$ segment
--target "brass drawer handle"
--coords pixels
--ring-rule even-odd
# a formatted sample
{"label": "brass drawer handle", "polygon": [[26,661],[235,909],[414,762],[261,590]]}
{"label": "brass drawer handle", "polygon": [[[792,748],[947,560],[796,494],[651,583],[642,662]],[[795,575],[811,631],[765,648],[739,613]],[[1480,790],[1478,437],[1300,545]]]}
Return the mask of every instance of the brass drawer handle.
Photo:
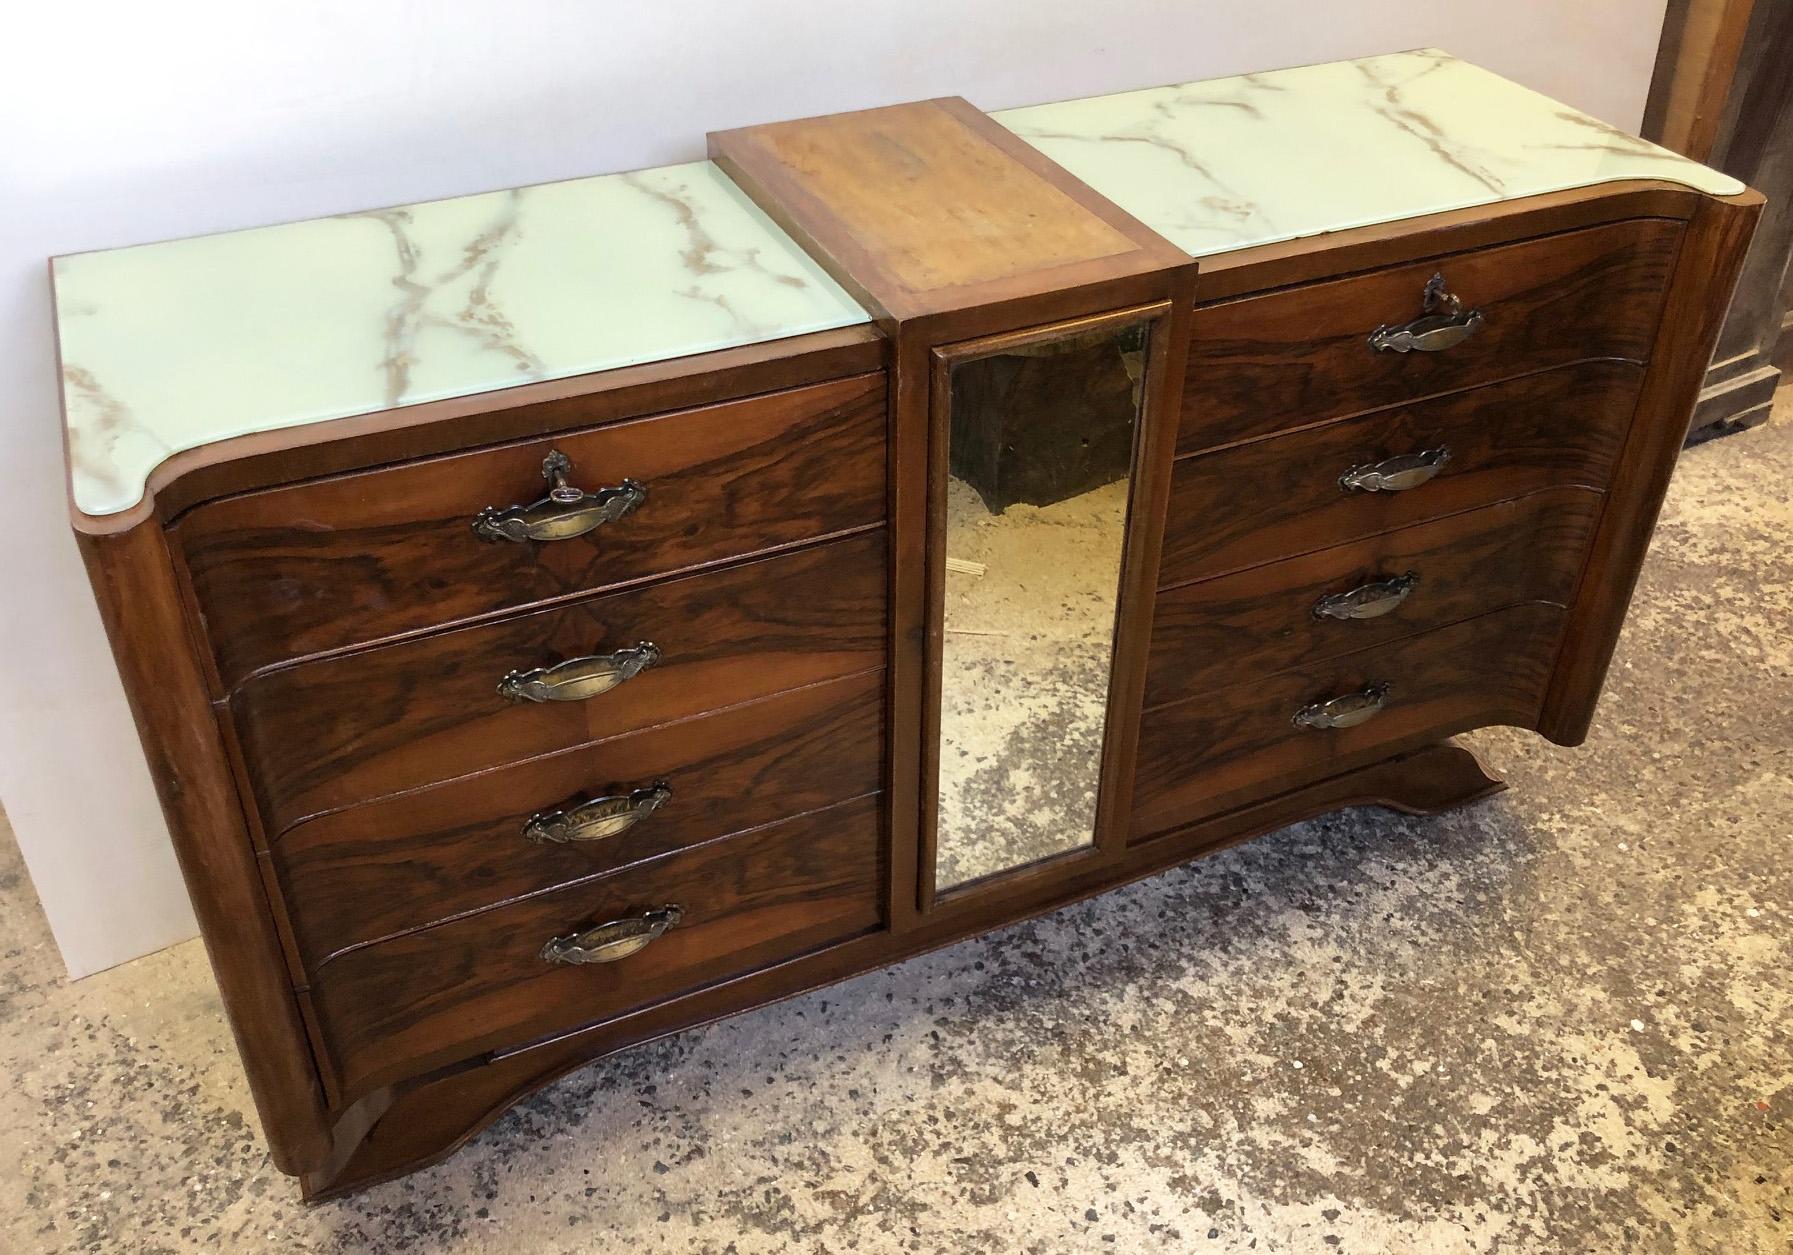
{"label": "brass drawer handle", "polygon": [[580,965],[616,962],[638,953],[682,920],[682,909],[675,904],[644,911],[638,915],[604,923],[570,936],[552,938],[541,950],[540,956],[545,962],[572,965]]}
{"label": "brass drawer handle", "polygon": [[1424,287],[1422,299],[1423,316],[1404,325],[1380,325],[1367,339],[1372,350],[1405,353],[1412,351],[1437,352],[1453,348],[1473,335],[1486,321],[1480,309],[1463,311],[1461,299],[1448,291],[1442,273],[1435,273]]}
{"label": "brass drawer handle", "polygon": [[629,792],[603,796],[561,810],[545,811],[532,816],[523,824],[522,837],[538,843],[580,843],[604,840],[627,831],[670,800],[673,793],[668,785],[661,782],[648,787],[634,789]]}
{"label": "brass drawer handle", "polygon": [[564,453],[553,449],[543,463],[543,475],[550,485],[548,496],[532,503],[501,508],[487,506],[472,521],[472,530],[482,541],[542,542],[576,538],[629,513],[646,501],[647,487],[632,479],[624,479],[620,485],[586,492],[567,482],[573,463]]}
{"label": "brass drawer handle", "polygon": [[1292,720],[1297,726],[1318,729],[1348,728],[1362,724],[1382,711],[1387,705],[1392,686],[1383,681],[1366,686],[1361,690],[1326,701],[1305,706],[1295,713]]}
{"label": "brass drawer handle", "polygon": [[1312,611],[1315,617],[1342,620],[1365,620],[1383,616],[1398,608],[1412,592],[1419,582],[1417,574],[1411,571],[1402,575],[1370,582],[1349,591],[1323,596],[1316,601]]}
{"label": "brass drawer handle", "polygon": [[661,658],[661,651],[651,643],[643,642],[613,653],[576,658],[551,666],[526,670],[512,670],[497,685],[498,693],[507,700],[537,702],[585,700],[607,692],[656,664]]}
{"label": "brass drawer handle", "polygon": [[1340,484],[1343,491],[1382,492],[1400,492],[1421,486],[1435,477],[1450,459],[1451,453],[1446,445],[1417,453],[1398,456],[1376,463],[1351,467],[1340,476]]}

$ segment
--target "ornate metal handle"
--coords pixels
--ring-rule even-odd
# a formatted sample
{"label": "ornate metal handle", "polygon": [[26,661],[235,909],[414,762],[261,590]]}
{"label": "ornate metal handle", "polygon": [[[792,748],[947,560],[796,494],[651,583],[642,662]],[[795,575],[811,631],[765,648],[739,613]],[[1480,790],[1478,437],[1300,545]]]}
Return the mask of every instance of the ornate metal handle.
{"label": "ornate metal handle", "polygon": [[671,800],[672,792],[667,784],[660,782],[648,787],[634,789],[626,793],[602,796],[561,810],[545,811],[530,817],[523,825],[522,837],[538,843],[574,843],[599,841],[622,834]]}
{"label": "ornate metal handle", "polygon": [[1386,708],[1392,685],[1380,681],[1367,686],[1359,691],[1303,707],[1294,714],[1293,721],[1297,726],[1318,729],[1349,728],[1365,722]]}
{"label": "ornate metal handle", "polygon": [[682,921],[682,909],[675,904],[646,910],[638,915],[601,924],[573,935],[553,938],[541,949],[540,958],[549,963],[576,965],[617,962],[637,953]]}
{"label": "ornate metal handle", "polygon": [[1420,453],[1397,456],[1378,463],[1353,466],[1340,476],[1340,486],[1345,491],[1382,492],[1399,492],[1417,487],[1433,479],[1450,459],[1451,453],[1447,446],[1440,446]]}
{"label": "ornate metal handle", "polygon": [[1373,619],[1390,613],[1404,602],[1420,581],[1418,575],[1411,571],[1399,576],[1370,582],[1349,591],[1323,596],[1316,601],[1313,610],[1314,617],[1347,620]]}
{"label": "ornate metal handle", "polygon": [[1448,291],[1442,273],[1435,273],[1424,287],[1422,302],[1423,317],[1403,325],[1382,325],[1370,334],[1368,342],[1372,350],[1405,353],[1412,351],[1435,352],[1451,348],[1467,339],[1483,325],[1485,318],[1479,309],[1463,311],[1461,299]]}
{"label": "ornate metal handle", "polygon": [[575,658],[552,666],[525,670],[512,670],[497,685],[498,693],[507,700],[537,702],[586,700],[609,691],[657,663],[662,656],[658,647],[647,641],[612,653]]}
{"label": "ornate metal handle", "polygon": [[548,496],[536,502],[504,508],[484,507],[474,519],[471,528],[480,539],[490,542],[505,540],[514,542],[563,540],[581,536],[604,524],[621,518],[646,501],[647,487],[632,479],[624,479],[620,485],[602,488],[588,493],[566,482],[573,463],[564,453],[553,449],[543,462],[543,475],[550,485]]}

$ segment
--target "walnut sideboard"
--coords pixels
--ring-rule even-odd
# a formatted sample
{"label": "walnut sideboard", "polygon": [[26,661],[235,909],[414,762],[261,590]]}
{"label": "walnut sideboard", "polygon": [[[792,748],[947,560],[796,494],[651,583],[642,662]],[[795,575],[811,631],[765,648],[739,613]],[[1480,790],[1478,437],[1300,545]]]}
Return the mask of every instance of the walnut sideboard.
{"label": "walnut sideboard", "polygon": [[945,945],[1331,808],[1369,803],[1429,814],[1501,788],[1450,736],[1496,723],[1582,741],[1761,199],[1737,183],[1433,50],[985,114],[956,97],[711,134],[709,161],[55,260],[72,515],[274,1158],[315,1199],[437,1160],[523,1095],[596,1056]]}

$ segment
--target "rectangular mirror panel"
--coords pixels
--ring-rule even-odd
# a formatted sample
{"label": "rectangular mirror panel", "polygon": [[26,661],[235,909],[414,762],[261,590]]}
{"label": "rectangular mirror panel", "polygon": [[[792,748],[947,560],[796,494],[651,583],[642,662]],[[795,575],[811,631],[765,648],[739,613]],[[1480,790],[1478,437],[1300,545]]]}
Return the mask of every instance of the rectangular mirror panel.
{"label": "rectangular mirror panel", "polygon": [[952,363],[947,398],[948,471],[943,496],[944,555],[935,883],[937,893],[1089,845],[1094,841],[1119,586],[1149,328],[1144,321],[1032,343]]}

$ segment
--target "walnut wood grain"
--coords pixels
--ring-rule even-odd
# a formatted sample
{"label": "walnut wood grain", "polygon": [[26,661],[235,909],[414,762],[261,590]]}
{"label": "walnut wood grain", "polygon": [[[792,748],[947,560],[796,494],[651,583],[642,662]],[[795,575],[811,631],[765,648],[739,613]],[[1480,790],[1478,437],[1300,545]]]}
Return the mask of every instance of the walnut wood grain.
{"label": "walnut wood grain", "polygon": [[[1183,453],[1582,360],[1604,357],[1643,362],[1649,354],[1681,231],[1678,221],[1647,219],[1595,227],[1205,306],[1196,311],[1178,448]],[[1432,273],[1440,273],[1465,306],[1482,310],[1487,321],[1471,338],[1445,352],[1379,352],[1368,347],[1367,336],[1381,325],[1405,324],[1421,315],[1421,292]]]}
{"label": "walnut wood grain", "polygon": [[[881,927],[884,863],[878,800],[874,795],[639,865],[626,870],[348,953],[324,966],[311,992],[346,1095],[449,1062],[637,1009]],[[638,954],[615,963],[586,966],[551,964],[539,956],[547,940],[668,903],[681,907],[684,920]]]}
{"label": "walnut wood grain", "polygon": [[[172,529],[189,574],[195,609],[215,652],[221,691],[276,663],[740,556],[882,521],[885,510],[885,378],[877,373],[698,409],[255,493],[198,507]],[[578,539],[541,543],[484,543],[469,526],[481,508],[535,501],[545,493],[541,462],[552,448],[574,460],[573,483],[590,490],[631,477],[648,486],[648,501],[633,512]]]}
{"label": "walnut wood grain", "polygon": [[[375,803],[302,824],[274,844],[271,854],[309,971],[335,953],[724,836],[875,792],[882,786],[884,676],[881,669],[809,686]],[[522,825],[531,815],[593,796],[657,783],[669,785],[671,800],[622,834],[591,843],[535,843],[522,839]]]}
{"label": "walnut wood grain", "polygon": [[[1624,441],[1644,374],[1643,367],[1594,361],[1180,459],[1175,464],[1159,583],[1169,587],[1558,485],[1605,486]],[[1451,457],[1434,480],[1404,492],[1367,493],[1342,491],[1338,477],[1350,467],[1446,446]]]}
{"label": "walnut wood grain", "polygon": [[1560,663],[1547,698],[1538,731],[1559,744],[1580,744],[1585,738],[1698,393],[1764,202],[1753,190],[1734,198],[1702,200],[1688,227],[1659,332],[1656,352],[1609,493],[1609,503],[1591,547],[1588,571],[1569,616]]}
{"label": "walnut wood grain", "polygon": [[[885,532],[880,528],[848,539],[505,619],[265,673],[245,685],[232,707],[249,779],[256,789],[270,836],[312,816],[811,683],[881,667],[885,654]],[[649,641],[661,650],[661,661],[611,690],[583,701],[511,702],[496,687],[508,672],[635,646]]]}
{"label": "walnut wood grain", "polygon": [[273,1160],[283,1172],[300,1173],[318,1169],[330,1155],[332,1136],[322,1089],[289,981],[281,943],[251,846],[218,727],[207,702],[197,647],[188,630],[162,528],[149,521],[122,533],[79,536],[80,547],[147,758],[150,771]]}
{"label": "walnut wood grain", "polygon": [[[1242,676],[1270,674],[1414,635],[1524,602],[1546,602],[1561,608],[1573,599],[1604,498],[1595,490],[1573,487],[1555,489],[1160,593],[1156,602],[1146,696],[1147,708],[1213,692]],[[1410,573],[1419,581],[1397,608],[1379,617],[1355,621],[1316,617],[1313,609],[1321,597]]]}
{"label": "walnut wood grain", "polygon": [[[1227,809],[1255,791],[1278,791],[1473,727],[1493,724],[1534,725],[1554,660],[1564,615],[1555,607],[1533,604],[1505,610],[1408,639],[1268,676],[1258,676],[1148,713],[1141,722],[1133,830],[1136,838]],[[1292,716],[1305,705],[1337,697],[1379,681],[1393,686],[1388,705],[1380,714],[1355,727],[1321,730],[1294,726]]]}

